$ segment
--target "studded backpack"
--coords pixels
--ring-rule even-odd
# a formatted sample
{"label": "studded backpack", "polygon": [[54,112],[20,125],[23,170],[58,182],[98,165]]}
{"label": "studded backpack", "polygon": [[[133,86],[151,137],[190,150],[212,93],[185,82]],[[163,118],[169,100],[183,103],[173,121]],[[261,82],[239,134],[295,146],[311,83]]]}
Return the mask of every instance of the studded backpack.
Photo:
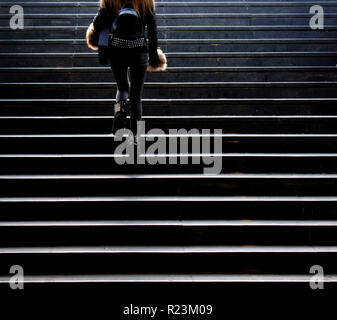
{"label": "studded backpack", "polygon": [[145,30],[143,22],[140,16],[136,10],[132,8],[127,7],[120,9],[120,10],[114,20],[113,20],[110,33],[109,44],[114,47],[123,48],[136,48],[146,46]]}

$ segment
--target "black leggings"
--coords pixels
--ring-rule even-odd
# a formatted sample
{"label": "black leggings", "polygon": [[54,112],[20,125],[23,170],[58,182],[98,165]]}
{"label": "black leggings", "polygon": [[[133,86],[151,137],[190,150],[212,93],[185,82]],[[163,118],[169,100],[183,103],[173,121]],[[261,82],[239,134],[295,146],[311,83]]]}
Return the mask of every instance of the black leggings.
{"label": "black leggings", "polygon": [[142,98],[143,88],[147,72],[148,60],[148,53],[133,49],[111,49],[109,54],[111,68],[117,84],[117,88],[116,101],[127,101],[130,97],[131,117],[131,129],[134,134],[136,134],[137,128],[137,121],[142,120]]}

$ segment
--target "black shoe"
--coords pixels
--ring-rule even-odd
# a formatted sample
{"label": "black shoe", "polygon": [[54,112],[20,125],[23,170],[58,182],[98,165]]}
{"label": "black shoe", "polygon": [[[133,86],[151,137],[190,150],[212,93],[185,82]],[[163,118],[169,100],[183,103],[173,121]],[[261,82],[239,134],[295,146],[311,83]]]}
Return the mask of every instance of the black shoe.
{"label": "black shoe", "polygon": [[126,128],[130,128],[130,121],[127,117],[130,112],[129,111],[129,106],[127,102],[125,101],[118,101],[114,106],[114,116],[115,116],[112,128],[112,133],[115,134],[119,129]]}

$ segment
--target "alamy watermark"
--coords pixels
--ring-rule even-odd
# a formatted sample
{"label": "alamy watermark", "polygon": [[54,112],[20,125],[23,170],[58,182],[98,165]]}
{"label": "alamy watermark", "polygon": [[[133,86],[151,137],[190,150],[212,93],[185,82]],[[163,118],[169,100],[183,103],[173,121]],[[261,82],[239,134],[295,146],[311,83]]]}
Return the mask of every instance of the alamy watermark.
{"label": "alamy watermark", "polygon": [[311,29],[313,30],[320,29],[324,29],[324,10],[322,6],[318,5],[315,5],[310,8],[310,14],[314,14],[313,15],[310,20],[309,24]]}
{"label": "alamy watermark", "polygon": [[[115,160],[118,165],[129,164],[148,164],[152,165],[161,164],[191,164],[204,164],[203,173],[213,175],[220,174],[222,170],[222,129],[214,129],[212,134],[210,129],[191,129],[188,131],[185,129],[170,129],[168,135],[161,129],[156,128],[150,130],[145,134],[145,121],[137,121],[137,144],[136,153],[133,144],[130,145],[128,137],[133,139],[133,135],[131,131],[127,129],[121,129],[117,131],[114,137],[115,141],[122,142],[114,149]],[[149,145],[145,142],[153,142]]]}
{"label": "alamy watermark", "polygon": [[14,5],[10,8],[9,13],[14,15],[10,18],[9,25],[12,30],[23,29],[24,29],[24,10],[22,6],[20,5]]}
{"label": "alamy watermark", "polygon": [[321,290],[324,289],[324,270],[322,266],[320,265],[315,265],[311,266],[309,273],[313,275],[310,279],[309,285],[312,290],[317,290],[317,289]]}
{"label": "alamy watermark", "polygon": [[24,289],[24,270],[22,266],[18,265],[14,265],[10,267],[9,273],[12,275],[9,280],[9,284],[11,289],[14,290],[20,290]]}

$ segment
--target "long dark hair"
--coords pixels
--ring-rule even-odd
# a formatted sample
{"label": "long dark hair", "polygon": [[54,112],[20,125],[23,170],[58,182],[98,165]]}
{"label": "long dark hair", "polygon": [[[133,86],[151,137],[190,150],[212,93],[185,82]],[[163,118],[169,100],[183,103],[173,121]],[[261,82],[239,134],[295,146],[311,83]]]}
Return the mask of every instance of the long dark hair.
{"label": "long dark hair", "polygon": [[[143,20],[145,20],[146,14],[149,12],[153,12],[155,8],[155,0],[128,0],[128,1],[132,6],[138,13],[138,14],[142,16]],[[100,6],[101,6],[105,8],[114,12],[118,12],[122,6],[126,1],[127,0],[100,0]]]}

